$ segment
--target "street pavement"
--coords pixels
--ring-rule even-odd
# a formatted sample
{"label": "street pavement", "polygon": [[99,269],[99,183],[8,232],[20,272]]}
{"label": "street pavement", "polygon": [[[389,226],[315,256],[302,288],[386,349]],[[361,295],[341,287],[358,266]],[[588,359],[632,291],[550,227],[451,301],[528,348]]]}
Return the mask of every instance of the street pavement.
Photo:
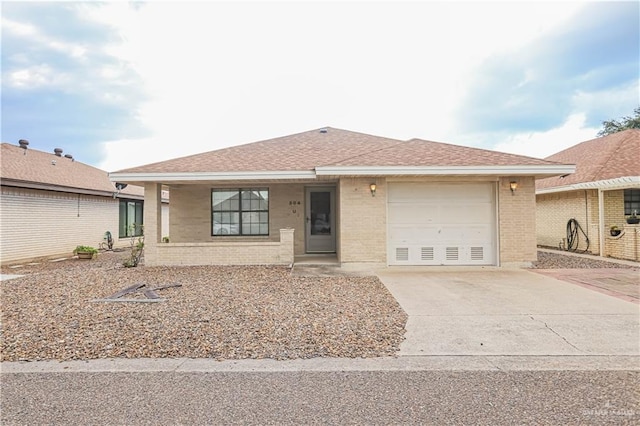
{"label": "street pavement", "polygon": [[172,424],[504,424],[640,424],[639,304],[529,271],[475,268],[414,270],[387,268],[377,274],[409,316],[406,337],[396,358],[363,359],[256,360],[220,361],[204,359],[113,359],[65,362],[2,363],[1,425],[26,424],[115,424],[119,425]]}

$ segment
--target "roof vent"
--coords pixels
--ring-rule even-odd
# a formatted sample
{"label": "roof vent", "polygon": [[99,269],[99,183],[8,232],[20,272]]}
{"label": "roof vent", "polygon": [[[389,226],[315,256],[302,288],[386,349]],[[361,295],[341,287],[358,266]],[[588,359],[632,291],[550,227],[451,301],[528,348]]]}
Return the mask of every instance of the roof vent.
{"label": "roof vent", "polygon": [[24,139],[20,139],[18,142],[20,147],[24,149],[27,149],[29,144],[29,141]]}
{"label": "roof vent", "polygon": [[321,128],[320,131],[320,133],[327,133],[328,131],[328,129],[326,128]]}
{"label": "roof vent", "polygon": [[61,157],[63,150],[60,148],[55,148],[54,151],[55,155],[59,157]]}
{"label": "roof vent", "polygon": [[64,157],[73,161],[73,156],[70,154],[65,154]]}

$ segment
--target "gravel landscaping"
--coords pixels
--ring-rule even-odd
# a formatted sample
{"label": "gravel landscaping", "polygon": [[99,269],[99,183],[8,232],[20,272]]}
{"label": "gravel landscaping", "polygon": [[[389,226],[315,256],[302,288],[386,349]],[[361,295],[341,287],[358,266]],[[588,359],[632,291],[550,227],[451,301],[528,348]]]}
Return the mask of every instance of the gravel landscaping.
{"label": "gravel landscaping", "polygon": [[[91,260],[73,259],[29,265],[19,268],[2,268],[2,274],[20,274],[24,277],[2,281],[2,323],[0,348],[2,361],[37,360],[71,360],[122,357],[178,357],[228,359],[261,358],[286,359],[320,357],[366,357],[393,356],[400,348],[407,316],[377,277],[315,277],[293,276],[287,267],[266,266],[218,267],[150,267],[124,268],[121,264],[126,253],[106,252]],[[122,299],[141,299],[147,302],[97,302],[133,284],[146,284],[140,291],[174,283],[182,286],[155,290],[163,301],[151,303],[141,291],[125,295]]]}
{"label": "gravel landscaping", "polygon": [[624,264],[599,259],[594,256],[592,257],[584,257],[574,256],[560,252],[554,253],[543,251],[538,251],[538,261],[533,263],[532,268],[537,269],[582,269],[605,268],[611,268],[632,269],[640,267],[640,263],[636,267]]}

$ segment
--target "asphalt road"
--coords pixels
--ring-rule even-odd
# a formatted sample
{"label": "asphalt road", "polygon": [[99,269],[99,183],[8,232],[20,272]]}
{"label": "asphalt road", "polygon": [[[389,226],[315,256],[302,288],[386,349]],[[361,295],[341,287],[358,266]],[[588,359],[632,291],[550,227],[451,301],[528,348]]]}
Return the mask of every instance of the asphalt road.
{"label": "asphalt road", "polygon": [[291,371],[285,372],[132,372],[2,373],[1,425],[80,424],[84,425],[105,424],[125,425],[278,424],[439,424],[640,424],[640,371],[334,371],[328,372]]}

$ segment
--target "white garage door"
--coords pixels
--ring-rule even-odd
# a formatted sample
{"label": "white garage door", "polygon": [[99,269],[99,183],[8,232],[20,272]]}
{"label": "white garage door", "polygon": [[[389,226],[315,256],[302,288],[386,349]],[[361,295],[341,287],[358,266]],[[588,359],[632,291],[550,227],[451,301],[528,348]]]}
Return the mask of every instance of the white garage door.
{"label": "white garage door", "polygon": [[478,182],[471,183],[442,183],[436,184],[414,183],[389,183],[388,194],[388,265],[496,265],[495,198],[494,183]]}

